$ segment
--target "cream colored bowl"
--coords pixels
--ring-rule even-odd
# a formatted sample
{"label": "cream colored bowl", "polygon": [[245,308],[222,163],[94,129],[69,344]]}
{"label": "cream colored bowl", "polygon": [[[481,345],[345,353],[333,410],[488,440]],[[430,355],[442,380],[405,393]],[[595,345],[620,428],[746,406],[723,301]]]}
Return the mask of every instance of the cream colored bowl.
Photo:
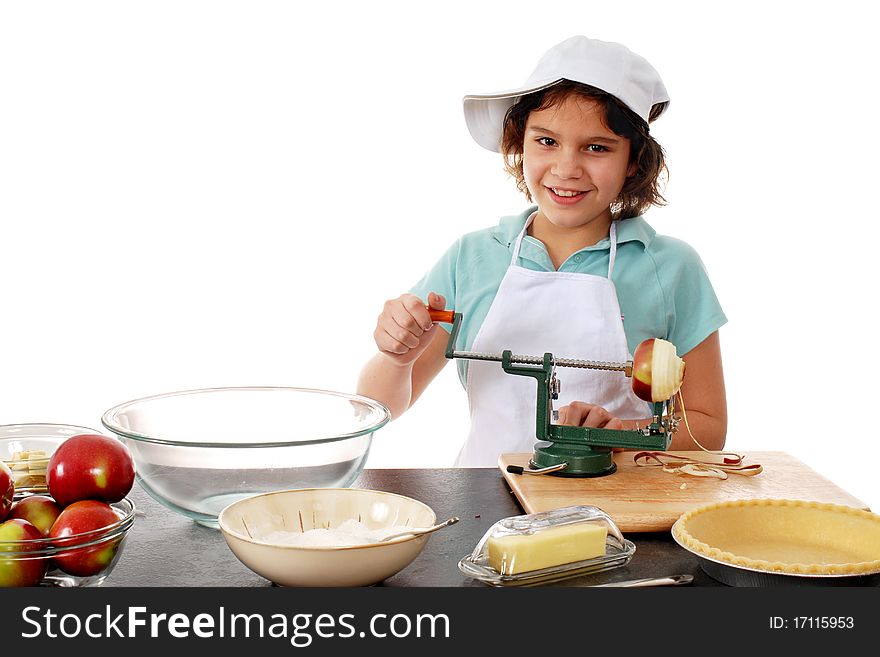
{"label": "cream colored bowl", "polygon": [[436,515],[430,507],[412,498],[386,492],[362,489],[338,488],[314,488],[271,492],[240,500],[226,507],[218,517],[219,527],[229,547],[239,560],[253,571],[281,586],[321,587],[362,586],[379,583],[403,569],[417,557],[429,539],[429,535],[403,537],[385,542],[341,547],[317,547],[285,544],[263,540],[275,532],[304,532],[314,529],[339,527],[345,520],[357,520],[371,529],[399,526],[426,527],[436,523]]}

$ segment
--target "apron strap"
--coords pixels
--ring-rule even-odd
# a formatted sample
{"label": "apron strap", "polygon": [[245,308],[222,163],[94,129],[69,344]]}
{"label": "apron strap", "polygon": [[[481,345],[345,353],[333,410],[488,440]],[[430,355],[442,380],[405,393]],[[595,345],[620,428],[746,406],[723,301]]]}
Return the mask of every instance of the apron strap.
{"label": "apron strap", "polygon": [[608,279],[611,280],[617,253],[617,233],[616,228],[617,220],[611,222],[609,238],[610,242],[610,253],[609,258]]}
{"label": "apron strap", "polygon": [[[609,235],[610,245],[609,265],[607,277],[611,281],[617,252],[617,233],[616,228],[617,220],[611,222]],[[533,221],[537,213],[535,211],[527,220],[522,230],[515,241],[512,253],[510,265],[514,266],[519,256],[521,245],[529,227]]]}
{"label": "apron strap", "polygon": [[512,266],[516,265],[516,262],[519,256],[521,245],[528,228],[531,224],[538,212],[534,211],[527,220],[522,230],[515,241],[510,264]]}

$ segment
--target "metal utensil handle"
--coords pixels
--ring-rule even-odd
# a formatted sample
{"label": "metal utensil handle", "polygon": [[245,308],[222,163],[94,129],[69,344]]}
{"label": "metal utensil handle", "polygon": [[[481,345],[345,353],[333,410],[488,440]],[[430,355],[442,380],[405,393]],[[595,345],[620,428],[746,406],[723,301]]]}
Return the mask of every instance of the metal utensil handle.
{"label": "metal utensil handle", "polygon": [[682,574],[670,576],[645,578],[595,585],[597,587],[642,587],[665,586],[674,586],[691,584],[693,580],[693,575]]}
{"label": "metal utensil handle", "polygon": [[522,466],[508,465],[506,469],[510,474],[527,475],[541,475],[564,470],[569,465],[566,463],[560,463],[555,465],[549,466],[542,468],[534,469],[526,468]]}
{"label": "metal utensil handle", "polygon": [[453,524],[459,522],[459,517],[451,517],[451,518],[427,528],[413,528],[409,531],[404,531],[389,535],[380,540],[383,542],[404,536],[418,536],[428,534]]}

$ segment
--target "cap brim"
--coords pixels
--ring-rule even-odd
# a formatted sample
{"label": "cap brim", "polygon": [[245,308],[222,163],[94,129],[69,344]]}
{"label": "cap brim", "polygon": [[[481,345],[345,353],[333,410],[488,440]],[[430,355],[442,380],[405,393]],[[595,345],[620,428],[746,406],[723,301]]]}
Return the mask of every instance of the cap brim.
{"label": "cap brim", "polygon": [[493,93],[466,95],[463,100],[465,118],[470,133],[474,140],[482,147],[494,152],[501,152],[501,143],[504,119],[508,110],[516,101],[521,96],[544,89],[560,82],[561,78],[542,83]]}

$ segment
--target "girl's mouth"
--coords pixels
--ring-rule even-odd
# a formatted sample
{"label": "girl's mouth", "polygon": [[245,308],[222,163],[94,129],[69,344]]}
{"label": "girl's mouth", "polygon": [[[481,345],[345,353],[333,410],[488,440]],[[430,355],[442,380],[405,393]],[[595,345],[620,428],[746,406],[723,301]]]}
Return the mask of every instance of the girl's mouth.
{"label": "girl's mouth", "polygon": [[561,188],[547,187],[553,200],[559,204],[568,205],[576,203],[584,197],[588,192],[584,191],[570,190],[566,190]]}

